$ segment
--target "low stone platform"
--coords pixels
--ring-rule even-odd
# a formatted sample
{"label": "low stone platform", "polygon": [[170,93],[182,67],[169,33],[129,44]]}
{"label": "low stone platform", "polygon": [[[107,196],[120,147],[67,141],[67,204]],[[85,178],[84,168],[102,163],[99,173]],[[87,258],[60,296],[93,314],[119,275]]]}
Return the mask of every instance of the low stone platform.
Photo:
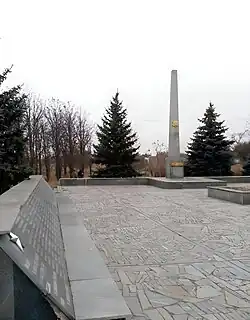
{"label": "low stone platform", "polygon": [[60,186],[90,186],[121,185],[148,185],[164,189],[203,189],[209,186],[226,186],[228,182],[217,179],[213,179],[200,177],[185,177],[182,179],[155,178],[155,177],[137,177],[133,178],[119,178],[121,179],[113,178],[60,178]]}
{"label": "low stone platform", "polygon": [[159,188],[168,189],[203,189],[208,187],[209,186],[225,186],[228,184],[224,181],[200,177],[185,177],[183,179],[179,179],[157,178],[148,178],[148,185],[154,186]]}
{"label": "low stone platform", "polygon": [[223,176],[217,177],[219,176],[215,177],[217,176],[212,176],[208,178],[213,179],[218,179],[226,182],[231,184],[242,184],[242,183],[246,184],[250,183],[250,176]]}
{"label": "low stone platform", "polygon": [[249,208],[238,204],[222,201],[208,197],[206,189],[186,189],[170,190],[141,185],[143,186],[116,186],[62,187],[60,192],[62,197],[68,197],[72,202],[68,211],[69,217],[73,209],[77,226],[86,228],[90,236],[101,255],[133,315],[132,320],[250,320],[250,314],[250,235],[249,231],[250,225]]}
{"label": "low stone platform", "polygon": [[234,187],[209,187],[208,190],[208,197],[214,198],[244,205],[249,205],[250,203],[250,188]]}

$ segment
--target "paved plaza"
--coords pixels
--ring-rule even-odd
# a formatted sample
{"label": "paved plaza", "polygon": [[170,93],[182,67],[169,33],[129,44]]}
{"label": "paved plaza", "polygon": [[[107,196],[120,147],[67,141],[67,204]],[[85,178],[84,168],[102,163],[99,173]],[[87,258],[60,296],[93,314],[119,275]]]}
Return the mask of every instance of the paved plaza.
{"label": "paved plaza", "polygon": [[250,206],[243,206],[206,197],[208,190],[165,190],[147,186],[106,186],[84,187],[76,187],[63,187],[63,193],[71,199],[76,207],[79,214],[76,218],[79,224],[84,224],[105,262],[133,315],[133,319],[172,320],[191,320],[195,319],[224,320],[234,320],[250,319]]}

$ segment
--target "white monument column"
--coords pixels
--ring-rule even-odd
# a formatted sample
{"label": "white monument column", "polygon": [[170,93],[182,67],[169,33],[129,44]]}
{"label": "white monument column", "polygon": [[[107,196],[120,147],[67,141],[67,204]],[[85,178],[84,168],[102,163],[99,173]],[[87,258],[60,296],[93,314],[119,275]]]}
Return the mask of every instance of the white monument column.
{"label": "white monument column", "polygon": [[178,100],[178,87],[177,70],[171,70],[171,82],[170,101],[169,124],[169,137],[168,152],[168,156],[166,160],[166,178],[184,178],[184,172],[183,163],[180,158],[179,127],[179,123]]}

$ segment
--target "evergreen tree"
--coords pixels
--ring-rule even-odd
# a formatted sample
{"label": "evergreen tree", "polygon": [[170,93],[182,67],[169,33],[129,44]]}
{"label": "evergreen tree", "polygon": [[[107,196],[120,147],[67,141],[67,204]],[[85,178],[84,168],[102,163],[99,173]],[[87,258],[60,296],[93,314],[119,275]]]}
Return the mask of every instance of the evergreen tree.
{"label": "evergreen tree", "polygon": [[250,176],[250,156],[248,156],[248,158],[243,167],[243,171],[244,169],[243,174],[243,175],[248,176]]}
{"label": "evergreen tree", "polygon": [[188,175],[195,176],[213,176],[230,175],[231,173],[232,156],[231,147],[233,141],[227,139],[225,134],[228,129],[224,125],[224,121],[219,121],[218,118],[220,115],[216,113],[215,109],[212,103],[210,103],[202,119],[199,119],[200,125],[195,132],[191,141],[188,145],[186,169]]}
{"label": "evergreen tree", "polygon": [[101,164],[102,166],[92,175],[95,177],[131,177],[139,175],[133,167],[133,163],[136,161],[137,153],[139,146],[136,146],[138,140],[135,133],[133,133],[131,125],[127,120],[127,110],[122,106],[122,102],[119,99],[119,92],[113,97],[110,105],[102,119],[102,126],[99,125],[97,132],[98,144],[94,145],[94,160],[96,164]]}
{"label": "evergreen tree", "polygon": [[[26,96],[21,93],[21,86],[17,86],[10,89],[0,91],[0,194],[4,192],[12,186],[27,178],[31,172],[24,164],[24,150],[25,146],[24,131],[24,119],[26,107]],[[6,69],[0,76],[0,90],[8,75],[11,71],[10,69]]]}

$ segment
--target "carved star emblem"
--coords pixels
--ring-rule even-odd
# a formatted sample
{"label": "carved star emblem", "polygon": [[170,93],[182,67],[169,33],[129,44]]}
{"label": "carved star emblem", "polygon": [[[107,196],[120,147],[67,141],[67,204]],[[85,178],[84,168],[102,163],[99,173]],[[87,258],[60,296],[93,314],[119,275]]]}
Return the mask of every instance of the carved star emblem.
{"label": "carved star emblem", "polygon": [[23,253],[24,249],[20,240],[18,236],[11,232],[9,233],[10,239],[10,241],[16,244],[19,249],[20,249]]}

